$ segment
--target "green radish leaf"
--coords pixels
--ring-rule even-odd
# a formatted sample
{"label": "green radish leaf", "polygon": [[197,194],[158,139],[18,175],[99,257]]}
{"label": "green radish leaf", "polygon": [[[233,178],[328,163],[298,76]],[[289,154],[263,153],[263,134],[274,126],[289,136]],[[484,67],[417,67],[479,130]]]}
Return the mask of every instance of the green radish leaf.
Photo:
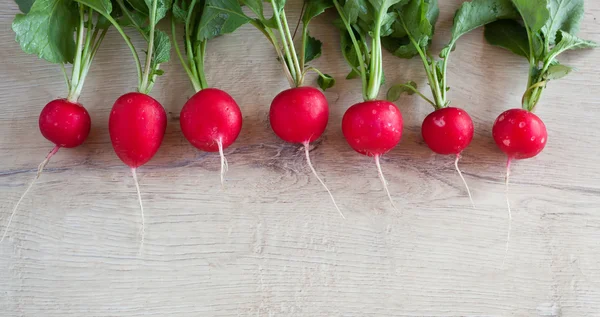
{"label": "green radish leaf", "polygon": [[555,43],[557,32],[561,30],[571,34],[575,34],[579,31],[579,27],[584,15],[584,0],[548,0],[548,6],[550,18],[542,29],[542,31],[547,40],[549,45],[554,45]]}
{"label": "green radish leaf", "polygon": [[317,80],[319,87],[324,91],[334,86],[335,84],[335,79],[331,76],[327,74],[319,74],[319,76]]}
{"label": "green radish leaf", "polygon": [[458,40],[461,36],[489,23],[502,19],[515,19],[519,18],[519,13],[514,7],[511,0],[475,0],[468,2],[464,2],[457,11],[454,17],[454,22],[452,28],[452,37],[448,46],[443,49],[440,57],[445,58],[452,49],[450,46]]}
{"label": "green radish leaf", "polygon": [[384,15],[380,31],[380,36],[382,37],[386,37],[393,33],[394,29],[393,30],[393,25],[399,15],[395,12],[391,12]]}
{"label": "green radish leaf", "polygon": [[346,77],[346,79],[351,79],[358,78],[360,75],[360,73],[353,69]]}
{"label": "green radish leaf", "polygon": [[365,8],[367,6],[366,5],[363,0],[349,0],[347,1],[346,1],[343,7],[344,13],[347,20],[350,25],[355,24],[357,21],[361,8]]}
{"label": "green radish leaf", "polygon": [[234,32],[238,28],[248,22],[249,18],[244,14],[237,0],[206,0],[206,2],[204,10],[198,26],[197,41],[205,41],[221,35]]}
{"label": "green radish leaf", "polygon": [[263,2],[262,0],[240,0],[241,3],[246,6],[255,14],[256,14],[259,20],[264,22],[266,20],[264,15]]}
{"label": "green radish leaf", "polygon": [[128,11],[129,15],[123,15],[117,20],[120,26],[125,27],[137,27],[141,28],[144,33],[149,33],[149,21],[148,16],[141,13],[137,11]]}
{"label": "green radish leaf", "polygon": [[149,5],[146,4],[148,3],[144,0],[126,0],[126,3],[133,8],[133,10],[145,15],[148,16],[149,10],[151,6],[151,1]]}
{"label": "green radish leaf", "polygon": [[72,63],[73,61],[76,49],[76,44],[74,40],[74,33],[78,25],[79,19],[77,7],[71,5],[71,0],[37,0],[26,15],[22,14],[17,14],[12,24],[12,28],[16,35],[16,40],[20,45],[23,51],[29,54],[35,54],[39,57],[52,63]]}
{"label": "green radish leaf", "polygon": [[175,22],[183,24],[186,22],[188,13],[188,5],[187,1],[177,1],[177,0],[173,2],[172,8],[172,12],[173,16],[172,17],[177,21]]}
{"label": "green radish leaf", "polygon": [[111,1],[107,0],[76,0],[77,2],[86,6],[90,7],[102,15],[109,16],[112,12],[113,9]]}
{"label": "green radish leaf", "polygon": [[507,49],[518,55],[522,56],[528,59],[530,53],[527,32],[524,26],[523,26],[514,20],[499,20],[485,26],[484,35],[488,43]]}
{"label": "green radish leaf", "polygon": [[35,1],[36,0],[15,0],[15,1],[19,7],[20,11],[23,13],[28,13],[30,10]]}
{"label": "green radish leaf", "polygon": [[543,77],[547,80],[554,80],[562,78],[568,75],[569,73],[573,71],[573,68],[572,68],[568,66],[559,64],[550,65]]}
{"label": "green radish leaf", "polygon": [[391,87],[388,91],[386,96],[386,100],[393,102],[397,101],[400,97],[401,95],[405,93],[409,95],[413,95],[417,89],[417,85],[414,81],[410,81],[404,84],[396,84]]}
{"label": "green radish leaf", "polygon": [[302,19],[303,24],[306,26],[312,19],[321,14],[327,9],[333,7],[333,3],[332,0],[305,0],[306,6]]}
{"label": "green radish leaf", "polygon": [[153,74],[157,76],[162,76],[164,74],[164,70],[160,69],[158,69],[154,71]]}
{"label": "green radish leaf", "polygon": [[395,56],[403,58],[411,58],[418,54],[418,50],[410,40],[409,36],[412,37],[419,47],[424,50],[427,50],[431,42],[433,36],[434,26],[439,15],[439,10],[437,6],[437,0],[426,1],[424,0],[411,0],[399,13],[401,21],[397,21],[394,29],[402,28],[406,36],[399,38],[394,37],[403,34],[399,31],[393,32],[391,37],[383,38],[382,44],[386,50],[392,52]]}
{"label": "green radish leaf", "polygon": [[164,32],[160,30],[156,30],[154,40],[154,49],[152,61],[153,65],[152,69],[156,69],[158,64],[161,64],[169,61],[170,57],[171,47],[171,43],[168,35]]}
{"label": "green radish leaf", "polygon": [[[144,0],[145,3],[147,7],[148,12],[147,10],[146,12],[150,13],[153,3],[153,1],[157,1],[155,21],[157,23],[164,18],[171,8],[172,4],[172,0]],[[127,0],[131,3],[132,0]],[[139,3],[135,5],[139,6]],[[139,0],[135,0],[134,2],[138,1]],[[138,8],[135,9],[138,10]]]}
{"label": "green radish leaf", "polygon": [[550,15],[548,9],[548,0],[512,0],[513,4],[517,9],[522,17],[525,23],[527,28],[531,31],[531,34],[537,33],[539,31],[545,26],[549,19]]}
{"label": "green radish leaf", "polygon": [[585,49],[598,47],[597,43],[592,41],[584,40],[574,35],[572,35],[564,31],[558,31],[556,39],[556,44],[548,54],[554,58],[565,51],[570,50]]}
{"label": "green radish leaf", "polygon": [[313,37],[309,36],[308,34],[305,50],[305,63],[307,63],[317,58],[321,55],[322,51],[322,42]]}

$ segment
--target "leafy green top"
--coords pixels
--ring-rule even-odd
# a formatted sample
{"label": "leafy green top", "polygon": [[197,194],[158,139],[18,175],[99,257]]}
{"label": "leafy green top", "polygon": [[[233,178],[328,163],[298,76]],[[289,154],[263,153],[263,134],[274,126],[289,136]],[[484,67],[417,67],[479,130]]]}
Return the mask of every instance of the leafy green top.
{"label": "leafy green top", "polygon": [[[61,64],[69,91],[67,99],[72,102],[76,102],[82,90],[85,79],[90,67],[109,26],[104,18],[98,15],[94,15],[92,10],[88,7],[83,5],[74,5],[70,0],[16,0],[23,14],[17,14],[11,27],[16,34],[16,40],[20,45],[23,51],[29,54],[34,54],[48,62]],[[66,63],[74,64],[70,79],[64,67]]]}
{"label": "leafy green top", "polygon": [[[344,57],[352,69],[347,78],[352,78],[360,76],[363,86],[363,100],[373,100],[377,98],[380,87],[384,81],[384,77],[382,61],[382,48],[381,38],[389,35],[394,32],[393,26],[398,20],[398,14],[389,8],[393,6],[404,6],[409,0],[332,0],[340,18],[335,24],[342,30],[341,43]],[[371,48],[367,43],[369,37],[371,41]]]}
{"label": "leafy green top", "polygon": [[437,0],[411,0],[404,6],[395,6],[396,11],[400,18],[393,26],[394,31],[387,37],[383,39],[384,47],[395,55],[402,58],[411,58],[417,55],[421,58],[426,71],[429,84],[433,96],[433,100],[428,99],[418,91],[415,83],[411,82],[404,84],[395,84],[388,92],[388,99],[397,100],[402,92],[418,94],[437,109],[450,105],[447,95],[449,88],[447,81],[447,67],[450,53],[456,47],[456,43],[461,36],[479,27],[497,20],[516,17],[518,13],[513,7],[510,0],[475,0],[463,3],[455,14],[450,42],[442,50],[440,54],[441,60],[435,60],[428,51],[434,32],[439,12]]}
{"label": "leafy green top", "polygon": [[[116,4],[114,8],[110,0],[74,0],[92,8],[104,17],[108,22],[112,24],[122,36],[132,52],[136,64],[136,68],[138,75],[138,91],[147,94],[152,90],[157,76],[163,75],[163,71],[160,68],[160,64],[167,62],[170,58],[171,43],[167,34],[160,30],[156,29],[157,23],[164,18],[171,8],[172,4],[172,0],[113,0]],[[148,43],[148,48],[146,52],[146,58],[143,69],[137,51],[131,42],[128,36],[123,32],[123,27],[133,27],[139,32]]]}
{"label": "leafy green top", "polygon": [[[192,0],[176,0],[173,4],[172,33],[176,51],[178,56],[196,91],[203,89],[208,87],[204,71],[204,59],[206,46],[206,42],[210,39],[227,33],[231,33],[241,26],[248,22],[248,19],[243,13],[239,5],[236,0],[208,0],[204,1]],[[184,57],[176,41],[176,22],[184,25],[184,34],[185,52],[187,56],[187,61]],[[227,12],[216,8],[229,8]]]}
{"label": "leafy green top", "polygon": [[543,91],[550,80],[562,78],[571,72],[572,68],[561,64],[556,60],[557,56],[568,50],[591,48],[598,47],[597,43],[579,38],[575,35],[578,31],[584,14],[583,0],[511,0],[521,17],[498,21],[485,26],[485,38],[490,43],[507,49],[518,55],[525,57],[530,63],[529,79],[526,90],[522,99],[522,107],[529,111],[534,111]]}
{"label": "leafy green top", "polygon": [[[237,15],[240,20],[243,18],[264,34],[274,47],[291,86],[296,87],[303,85],[305,76],[308,71],[315,71],[319,76],[318,85],[324,90],[334,85],[334,79],[330,76],[321,72],[315,68],[306,64],[320,56],[321,52],[322,42],[309,35],[308,25],[311,20],[332,6],[331,0],[305,0],[305,10],[302,16],[302,37],[300,50],[296,51],[293,38],[286,17],[285,8],[286,0],[273,0],[269,1],[273,9],[273,14],[270,18],[264,15],[263,0],[240,0],[241,4],[246,6],[253,14],[254,18],[243,13],[237,1],[229,1],[219,0],[212,3],[208,8],[219,14]],[[274,35],[277,31],[279,36]]]}

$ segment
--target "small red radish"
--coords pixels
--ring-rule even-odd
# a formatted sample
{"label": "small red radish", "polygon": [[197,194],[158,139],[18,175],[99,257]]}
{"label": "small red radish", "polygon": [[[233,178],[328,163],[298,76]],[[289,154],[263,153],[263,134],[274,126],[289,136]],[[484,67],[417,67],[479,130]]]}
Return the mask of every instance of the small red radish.
{"label": "small red radish", "polygon": [[158,101],[145,94],[137,92],[132,92],[119,97],[114,104],[109,117],[109,132],[113,148],[120,159],[131,168],[138,196],[140,206],[142,222],[141,239],[140,249],[144,246],[145,225],[144,212],[136,169],[149,161],[155,154],[158,150],[161,144],[165,133],[167,122],[166,114],[164,109]]}
{"label": "small red radish", "polygon": [[438,154],[445,155],[455,155],[455,168],[464,184],[471,202],[472,206],[474,206],[472,195],[465,179],[458,165],[462,151],[467,148],[473,139],[474,129],[472,120],[468,113],[463,109],[452,107],[444,107],[431,113],[425,118],[421,127],[422,135],[425,142],[432,151]]}
{"label": "small red radish", "polygon": [[313,173],[328,193],[337,210],[345,220],[345,217],[339,208],[331,192],[319,176],[314,168],[310,159],[310,143],[316,140],[322,135],[326,128],[329,117],[329,109],[327,100],[323,93],[317,89],[312,87],[296,87],[284,91],[278,94],[273,100],[270,109],[269,117],[271,126],[276,135],[286,142],[303,144],[308,165]]}
{"label": "small red radish", "polygon": [[18,208],[23,199],[31,189],[52,157],[61,147],[70,148],[76,147],[82,144],[88,137],[91,127],[91,120],[89,115],[85,108],[78,103],[69,101],[65,99],[56,99],[47,104],[43,109],[39,117],[39,129],[43,136],[56,145],[49,153],[39,166],[35,177],[15,205],[12,211],[2,237],[0,239],[0,244],[6,236],[6,235]]}
{"label": "small red radish", "polygon": [[547,142],[548,137],[545,125],[539,117],[532,112],[522,109],[511,109],[502,113],[496,120],[493,126],[492,133],[493,138],[499,149],[507,155],[506,174],[505,181],[506,193],[506,199],[509,217],[509,226],[507,235],[506,252],[507,253],[510,239],[512,214],[508,195],[508,191],[510,172],[510,165],[513,159],[525,159],[537,156],[544,148]]}
{"label": "small red radish", "polygon": [[223,150],[230,146],[236,140],[240,133],[242,126],[242,115],[239,107],[233,98],[228,94],[222,90],[211,88],[207,88],[199,91],[187,101],[181,111],[180,118],[180,123],[182,132],[187,140],[194,146],[202,151],[211,152],[219,152],[221,157],[221,183],[224,184],[224,174],[227,170],[228,165],[224,155]]}
{"label": "small red radish", "polygon": [[350,146],[357,152],[367,156],[374,157],[382,183],[392,205],[396,208],[389,191],[380,164],[380,157],[394,148],[400,141],[402,136],[403,120],[401,113],[397,107],[389,101],[373,100],[356,104],[349,108],[345,113],[342,120],[342,129],[344,137]]}

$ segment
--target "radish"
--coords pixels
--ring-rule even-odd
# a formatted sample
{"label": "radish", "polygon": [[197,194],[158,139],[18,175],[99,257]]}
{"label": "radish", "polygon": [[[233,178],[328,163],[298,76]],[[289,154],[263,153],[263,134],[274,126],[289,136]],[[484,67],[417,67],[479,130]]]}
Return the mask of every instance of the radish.
{"label": "radish", "polygon": [[465,34],[481,26],[499,19],[516,16],[516,12],[509,0],[475,0],[468,2],[464,2],[456,12],[450,41],[441,52],[440,56],[442,60],[437,60],[431,57],[428,51],[434,34],[435,26],[439,13],[437,1],[411,0],[404,6],[394,8],[400,19],[393,26],[394,31],[383,40],[384,47],[397,56],[403,58],[411,58],[418,55],[422,60],[433,98],[429,99],[417,90],[417,84],[411,81],[405,84],[397,84],[391,87],[388,93],[388,99],[394,101],[398,99],[401,93],[417,94],[434,107],[434,112],[430,113],[424,120],[421,127],[422,137],[429,148],[434,152],[441,155],[451,155],[455,157],[454,166],[466,189],[471,205],[475,206],[467,183],[458,165],[462,153],[469,145],[473,139],[474,129],[472,119],[464,109],[449,106],[450,102],[447,95],[449,88],[447,80],[447,67],[450,53],[454,49],[459,38]]}
{"label": "radish", "polygon": [[[242,126],[242,116],[240,108],[233,98],[224,91],[208,87],[204,70],[204,63],[207,41],[219,35],[232,32],[247,22],[245,18],[229,13],[221,14],[219,19],[214,20],[214,11],[211,1],[200,3],[193,1],[178,0],[173,3],[172,34],[176,52],[196,92],[185,104],[181,111],[180,118],[180,124],[183,135],[194,147],[207,152],[219,152],[221,159],[221,183],[224,187],[224,175],[228,168],[228,164],[223,151],[235,142],[240,133]],[[183,24],[185,33],[184,39],[186,59],[181,52],[176,42],[176,22]],[[232,0],[223,2],[232,4],[232,10],[238,14],[243,14],[238,4]]]}
{"label": "radish", "polygon": [[[9,228],[21,202],[39,178],[45,167],[60,148],[73,148],[82,144],[88,137],[91,126],[91,119],[86,109],[78,102],[85,80],[95,56],[110,26],[101,17],[93,13],[92,9],[82,4],[74,5],[59,3],[54,6],[48,6],[46,2],[40,0],[33,2],[19,2],[19,6],[24,14],[17,14],[12,25],[17,40],[24,52],[36,55],[40,58],[52,63],[60,64],[68,87],[68,98],[52,100],[42,110],[39,117],[39,129],[43,136],[55,145],[38,167],[36,175],[14,206],[1,238],[0,243],[5,239]],[[68,76],[65,67],[67,63],[72,64],[71,77]],[[32,33],[31,27],[35,27],[38,31]]]}
{"label": "radish", "polygon": [[[389,101],[377,100],[380,87],[384,80],[382,60],[382,50],[381,37],[388,35],[391,30],[389,27],[397,16],[386,12],[400,0],[377,2],[364,2],[365,8],[356,5],[352,1],[338,0],[333,0],[334,5],[341,19],[336,23],[342,32],[341,42],[343,55],[353,70],[346,78],[360,77],[362,81],[363,95],[364,102],[352,106],[345,112],[342,122],[342,131],[347,142],[357,152],[374,158],[381,182],[393,208],[397,209],[394,203],[382,171],[380,163],[380,157],[391,150],[400,142],[403,126],[402,116],[398,108]],[[367,40],[370,36],[371,40],[370,50]]]}
{"label": "radish", "polygon": [[[145,218],[139,183],[137,175],[137,168],[147,163],[157,152],[162,142],[167,123],[166,114],[161,104],[148,95],[151,91],[158,76],[164,74],[159,65],[168,62],[170,55],[170,41],[168,35],[162,31],[156,29],[156,25],[170,10],[172,3],[168,0],[149,0],[140,4],[136,3],[135,10],[125,5],[123,1],[117,1],[120,11],[124,16],[117,21],[111,16],[112,8],[109,0],[75,0],[90,6],[110,22],[121,35],[132,52],[138,76],[138,85],[137,92],[126,93],[115,101],[109,117],[109,131],[112,144],[116,154],[130,168],[135,185],[140,207],[141,224],[139,253],[142,252],[145,240]],[[143,68],[137,51],[130,39],[124,32],[122,25],[126,25],[137,30],[147,43],[146,59]],[[141,19],[137,18],[141,13],[145,17]]]}
{"label": "radish", "polygon": [[315,88],[307,87],[302,87],[307,73],[313,71],[318,74],[318,85],[324,90],[333,86],[335,82],[332,77],[306,64],[321,55],[322,42],[309,35],[308,25],[311,20],[322,13],[332,5],[325,1],[306,1],[303,7],[300,50],[296,50],[293,36],[289,27],[284,8],[286,0],[270,1],[274,13],[271,18],[264,17],[263,1],[240,0],[242,4],[255,14],[257,18],[252,18],[244,14],[236,0],[212,1],[209,9],[216,14],[235,20],[244,18],[264,34],[275,49],[291,88],[282,92],[276,96],[272,102],[269,116],[272,129],[282,140],[292,143],[299,143],[303,145],[308,166],[329,195],[336,209],[343,219],[345,217],[338,206],[331,192],[317,173],[310,159],[310,144],[321,136],[326,127],[329,114],[328,104],[324,95]]}
{"label": "radish", "polygon": [[584,49],[598,47],[597,43],[579,38],[575,35],[578,30],[584,15],[583,0],[563,2],[548,0],[533,1],[519,0],[511,0],[518,14],[510,19],[502,20],[486,25],[484,34],[486,39],[490,44],[508,49],[518,55],[526,58],[529,62],[529,77],[526,89],[521,101],[523,109],[512,109],[504,112],[496,120],[493,126],[492,133],[493,138],[499,149],[507,155],[505,183],[505,192],[508,211],[508,227],[505,251],[502,267],[508,253],[511,230],[512,215],[508,193],[510,170],[512,160],[532,158],[538,155],[544,148],[548,139],[546,128],[541,119],[533,113],[540,98],[549,81],[564,77],[572,71],[571,67],[562,64],[555,58],[567,50]]}

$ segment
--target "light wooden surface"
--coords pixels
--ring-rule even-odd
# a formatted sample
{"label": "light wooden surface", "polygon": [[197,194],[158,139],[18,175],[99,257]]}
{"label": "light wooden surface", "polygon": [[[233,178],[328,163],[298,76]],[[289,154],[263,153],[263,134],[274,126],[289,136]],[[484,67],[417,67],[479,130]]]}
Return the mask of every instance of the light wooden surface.
{"label": "light wooden surface", "polygon": [[[143,255],[138,255],[139,210],[131,175],[111,149],[107,128],[108,113],[116,97],[135,88],[135,72],[130,54],[116,32],[111,31],[88,78],[81,100],[92,116],[93,130],[84,147],[59,151],[20,208],[6,240],[0,245],[0,316],[354,316],[600,316],[600,126],[599,122],[600,50],[569,53],[562,60],[578,70],[564,80],[552,82],[537,111],[549,128],[549,144],[538,158],[514,163],[510,197],[513,208],[513,233],[506,264],[502,269],[507,223],[503,181],[505,159],[491,140],[491,123],[502,110],[518,106],[526,81],[527,66],[522,59],[484,43],[480,29],[462,39],[449,65],[452,103],[469,111],[476,125],[476,137],[460,163],[474,194],[476,208],[472,210],[451,158],[432,155],[420,139],[420,123],[431,107],[414,97],[404,97],[397,103],[405,118],[404,141],[381,161],[400,212],[393,211],[382,190],[373,161],[352,151],[343,140],[340,124],[344,110],[361,98],[360,82],[343,80],[348,68],[341,57],[337,30],[327,23],[331,14],[316,19],[311,32],[324,42],[325,52],[316,65],[339,80],[337,86],[326,93],[331,107],[330,125],[312,152],[313,161],[348,217],[342,221],[318,181],[311,175],[299,146],[282,143],[268,127],[268,106],[273,97],[287,85],[268,42],[248,25],[233,35],[211,41],[207,58],[209,83],[230,92],[243,109],[245,123],[239,140],[226,152],[230,165],[225,191],[219,188],[219,156],[195,151],[182,136],[176,116],[192,90],[177,60],[170,61],[152,93],[169,112],[168,128],[162,148],[151,162],[138,170],[146,211],[146,243]],[[38,133],[37,121],[40,110],[49,100],[66,94],[59,68],[21,52],[9,27],[18,7],[12,3],[0,7],[0,108],[0,229],[4,228],[10,210],[34,175],[35,168],[53,146]],[[417,60],[400,60],[386,53],[384,62],[388,83],[413,79],[425,88],[423,68]],[[600,1],[588,1],[581,36],[600,42]],[[443,1],[435,46],[438,50],[448,38],[453,13],[461,0]],[[299,0],[290,7],[290,21],[298,16]]]}

